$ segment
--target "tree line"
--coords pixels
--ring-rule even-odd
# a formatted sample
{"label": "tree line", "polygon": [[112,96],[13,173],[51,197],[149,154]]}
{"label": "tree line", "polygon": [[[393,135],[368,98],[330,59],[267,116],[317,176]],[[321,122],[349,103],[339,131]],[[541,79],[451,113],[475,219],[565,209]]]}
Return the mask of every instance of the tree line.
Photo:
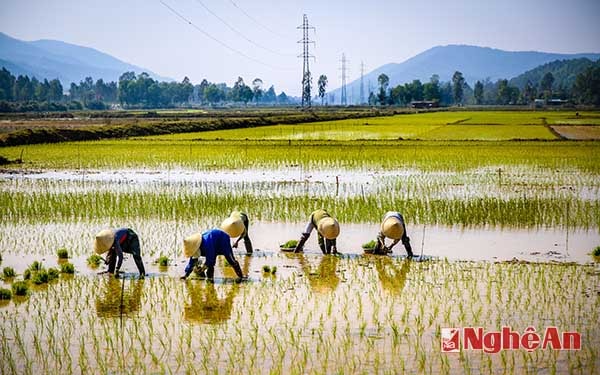
{"label": "tree line", "polygon": [[15,77],[4,66],[0,72],[0,111],[7,112],[16,111],[59,110],[80,109],[105,109],[117,104],[129,108],[164,108],[195,105],[224,105],[229,103],[263,105],[286,105],[292,101],[284,92],[277,94],[273,85],[264,90],[262,80],[256,77],[249,87],[240,76],[231,88],[224,83],[212,83],[204,79],[199,85],[193,85],[187,76],[180,82],[160,82],[152,78],[146,73],[125,72],[119,78],[118,82],[104,82],[101,78],[95,81],[89,76],[78,83],[71,83],[67,94],[63,94],[63,87],[58,79],[39,81],[36,77],[29,78],[26,74]]}
{"label": "tree line", "polygon": [[466,81],[462,73],[458,71],[454,73],[450,82],[440,82],[439,76],[434,74],[426,84],[417,79],[409,83],[402,84],[389,88],[389,77],[385,74],[380,74],[378,78],[379,92],[370,92],[368,101],[370,105],[408,105],[414,101],[429,101],[436,102],[443,106],[470,104],[483,105],[528,105],[536,99],[558,99],[569,100],[576,104],[593,105],[600,106],[600,60],[577,75],[572,86],[567,88],[564,84],[556,85],[554,75],[550,72],[546,72],[537,84],[528,80],[522,89],[510,83],[507,79],[500,79],[494,82],[487,79],[483,81],[477,80],[472,88]]}

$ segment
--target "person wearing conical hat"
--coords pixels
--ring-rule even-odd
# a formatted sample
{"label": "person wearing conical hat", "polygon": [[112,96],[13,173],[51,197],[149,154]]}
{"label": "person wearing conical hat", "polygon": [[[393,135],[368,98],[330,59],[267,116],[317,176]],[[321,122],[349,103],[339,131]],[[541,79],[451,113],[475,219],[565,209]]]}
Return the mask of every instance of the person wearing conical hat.
{"label": "person wearing conical hat", "polygon": [[[398,212],[389,211],[384,215],[380,231],[377,237],[377,242],[373,254],[386,254],[392,252],[392,248],[401,240],[407,252],[409,258],[413,257],[412,248],[410,244],[410,238],[407,236],[405,224],[403,216]],[[386,246],[385,241],[386,238],[392,239],[394,241],[388,246]]]}
{"label": "person wearing conical hat", "polygon": [[221,229],[230,235],[231,239],[238,237],[236,241],[232,245],[233,248],[237,248],[239,242],[243,239],[247,254],[253,254],[253,249],[252,244],[248,232],[249,224],[249,220],[247,214],[237,211],[233,211],[229,217],[223,221],[221,225]]}
{"label": "person wearing conical hat", "polygon": [[[214,269],[217,255],[224,255],[227,261],[233,268],[240,281],[246,278],[243,274],[240,265],[235,258],[232,249],[230,241],[230,236],[224,231],[216,228],[204,232],[195,234],[184,239],[184,244],[183,251],[185,257],[190,258],[185,270],[185,274],[180,278],[185,280],[195,269],[202,275],[203,271],[206,270],[206,277],[210,280],[214,280]],[[205,261],[198,271],[197,265],[201,256],[205,257]]]}
{"label": "person wearing conical hat", "polygon": [[293,252],[301,252],[313,229],[317,229],[319,247],[322,250],[323,254],[338,254],[336,240],[340,231],[339,223],[324,209],[320,209],[313,212],[310,217],[310,220],[302,234],[301,238]]}
{"label": "person wearing conical hat", "polygon": [[141,277],[145,277],[145,270],[141,255],[139,240],[138,236],[132,229],[126,228],[121,228],[117,229],[106,229],[101,231],[95,236],[94,249],[97,254],[101,255],[108,252],[105,263],[109,266],[107,272],[111,274],[117,275],[122,265],[124,252],[132,255]]}

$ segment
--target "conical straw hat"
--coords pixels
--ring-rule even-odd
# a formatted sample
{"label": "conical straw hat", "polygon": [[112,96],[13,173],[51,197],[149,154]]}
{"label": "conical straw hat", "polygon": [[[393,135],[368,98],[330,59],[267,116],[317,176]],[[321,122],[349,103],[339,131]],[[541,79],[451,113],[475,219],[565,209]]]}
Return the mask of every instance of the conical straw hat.
{"label": "conical straw hat", "polygon": [[227,233],[231,238],[235,238],[240,236],[244,231],[244,226],[241,217],[233,215],[223,221],[221,225],[221,229]]}
{"label": "conical straw hat", "polygon": [[94,244],[94,251],[98,254],[102,254],[109,250],[112,247],[115,237],[114,231],[111,229],[105,229],[96,234]]}
{"label": "conical straw hat", "polygon": [[381,230],[385,237],[397,240],[401,239],[404,233],[404,229],[401,222],[398,218],[394,217],[389,217],[381,224]]}
{"label": "conical straw hat", "polygon": [[198,251],[201,245],[202,241],[202,235],[199,233],[192,235],[184,239],[183,244],[184,242],[183,250],[184,256],[187,258],[191,257],[195,255],[197,256],[198,255]]}
{"label": "conical straw hat", "polygon": [[329,240],[337,238],[340,232],[339,223],[334,219],[330,217],[325,217],[318,222],[317,228],[319,233],[324,237]]}

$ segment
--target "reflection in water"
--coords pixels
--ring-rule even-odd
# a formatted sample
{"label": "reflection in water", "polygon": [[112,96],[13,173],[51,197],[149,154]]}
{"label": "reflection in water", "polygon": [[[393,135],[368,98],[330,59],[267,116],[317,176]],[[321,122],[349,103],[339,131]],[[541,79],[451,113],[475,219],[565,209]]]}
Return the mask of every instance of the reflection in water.
{"label": "reflection in water", "polygon": [[220,298],[214,283],[202,281],[188,280],[185,284],[191,301],[187,302],[184,307],[184,320],[195,323],[216,324],[227,322],[231,317],[233,305],[233,301],[239,289],[239,285],[235,284],[221,286],[222,289],[228,288],[225,298]]}
{"label": "reflection in water", "polygon": [[334,255],[326,255],[319,258],[319,263],[316,271],[313,271],[313,267],[304,256],[301,252],[298,256],[300,264],[305,275],[308,279],[310,285],[313,291],[319,293],[330,293],[336,290],[340,280],[336,272],[339,259],[339,257]]}
{"label": "reflection in water", "polygon": [[409,270],[413,261],[404,259],[400,264],[388,256],[374,256],[373,262],[377,271],[382,288],[392,294],[400,294],[404,288]]}
{"label": "reflection in water", "polygon": [[[106,278],[104,289],[104,293],[99,295],[96,299],[96,308],[98,317],[117,317],[130,315],[139,311],[141,306],[141,298],[144,281],[143,279],[130,280],[118,279],[111,276]],[[123,290],[122,307],[121,309],[121,294]],[[123,282],[125,283],[123,288]]]}
{"label": "reflection in water", "polygon": [[[217,262],[216,267],[220,269],[224,277],[230,279],[235,279],[238,277],[233,269],[222,257],[221,261]],[[240,264],[240,266],[244,275],[249,275],[250,264],[252,256],[250,255],[242,255],[240,259],[236,254],[236,258]]]}

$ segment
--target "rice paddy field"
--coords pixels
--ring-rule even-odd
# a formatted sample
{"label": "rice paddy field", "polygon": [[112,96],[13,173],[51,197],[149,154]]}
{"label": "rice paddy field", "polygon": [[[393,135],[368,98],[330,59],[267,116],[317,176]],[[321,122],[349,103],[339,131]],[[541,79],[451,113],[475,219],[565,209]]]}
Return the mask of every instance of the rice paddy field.
{"label": "rice paddy field", "polygon": [[[0,156],[23,162],[4,165],[0,173],[0,372],[5,373],[226,373],[288,374],[425,373],[591,374],[600,372],[600,267],[591,254],[600,243],[600,144],[596,140],[600,112],[461,112],[428,113],[109,140],[47,144],[0,148]],[[183,237],[218,225],[235,209],[249,213],[254,254],[246,255],[243,243],[234,252],[249,280],[236,284],[234,270],[219,258],[214,283],[194,277],[179,281],[187,261],[180,252]],[[541,335],[547,327],[581,334],[580,350],[520,349],[491,352],[464,348],[453,354],[440,350],[443,328],[482,327],[484,331],[499,331],[505,326],[522,334],[532,327]],[[139,280],[133,259],[126,257],[120,278],[96,274],[106,267],[91,260],[93,234],[108,227],[130,227],[139,234],[148,277]],[[314,232],[301,255],[281,252],[278,245],[299,237],[312,211],[323,206],[340,221],[339,255],[321,255]],[[387,256],[366,255],[360,246],[376,237],[382,215],[391,210],[403,213],[416,259],[408,259],[401,243]]]}

